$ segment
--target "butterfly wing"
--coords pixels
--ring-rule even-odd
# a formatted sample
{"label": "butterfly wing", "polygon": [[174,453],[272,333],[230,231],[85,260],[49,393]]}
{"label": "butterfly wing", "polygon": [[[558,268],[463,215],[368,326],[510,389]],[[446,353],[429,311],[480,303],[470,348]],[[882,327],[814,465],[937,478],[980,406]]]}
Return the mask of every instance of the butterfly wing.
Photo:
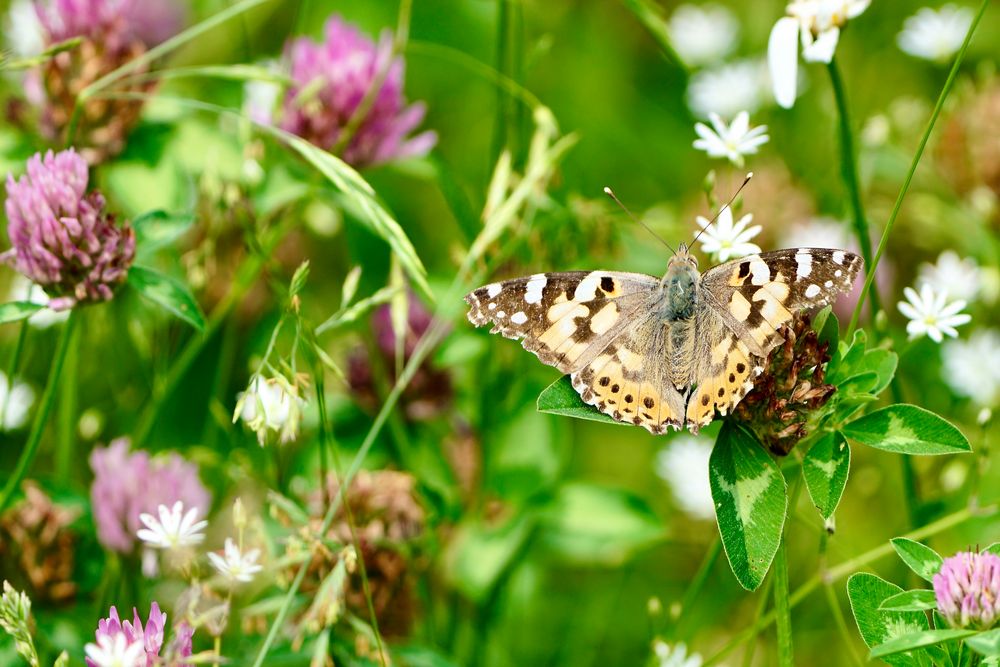
{"label": "butterfly wing", "polygon": [[716,410],[725,415],[753,388],[753,379],[763,371],[763,359],[784,340],[778,329],[791,322],[797,311],[830,304],[841,292],[850,291],[863,262],[856,254],[841,250],[798,248],[753,255],[719,265],[704,273],[699,284],[699,305],[696,315],[695,389],[687,405],[686,420],[692,431],[710,422]]}
{"label": "butterfly wing", "polygon": [[543,363],[554,366],[564,373],[572,373],[592,362],[628,325],[647,305],[651,291],[659,285],[656,278],[641,274],[596,271],[539,274],[484,286],[466,295],[465,299],[470,307],[468,318],[476,327],[492,323],[491,333],[500,333],[506,337],[522,340],[522,346],[535,354]]}

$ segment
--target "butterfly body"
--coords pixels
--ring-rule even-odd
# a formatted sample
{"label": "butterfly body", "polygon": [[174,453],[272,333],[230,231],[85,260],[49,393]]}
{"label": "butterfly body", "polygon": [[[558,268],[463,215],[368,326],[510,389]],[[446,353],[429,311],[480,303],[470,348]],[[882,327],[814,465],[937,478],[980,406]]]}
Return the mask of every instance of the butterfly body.
{"label": "butterfly body", "polygon": [[582,399],[617,420],[642,426],[655,433],[686,427],[695,432],[719,414],[725,415],[749,392],[769,352],[784,340],[779,331],[799,310],[826,305],[842,292],[849,290],[862,265],[859,257],[846,251],[823,249],[787,249],[732,260],[699,273],[696,260],[683,245],[671,259],[662,279],[640,274],[601,271],[540,274],[487,285],[468,294],[469,318],[478,327],[492,322],[493,331],[518,340],[541,361],[569,374]]}

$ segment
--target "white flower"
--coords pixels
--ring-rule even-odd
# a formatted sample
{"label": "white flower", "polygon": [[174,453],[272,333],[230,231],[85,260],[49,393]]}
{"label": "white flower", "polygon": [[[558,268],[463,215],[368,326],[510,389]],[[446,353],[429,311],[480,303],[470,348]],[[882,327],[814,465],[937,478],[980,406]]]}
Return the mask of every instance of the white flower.
{"label": "white flower", "polygon": [[39,20],[35,5],[36,3],[31,0],[14,0],[10,6],[6,22],[6,42],[18,57],[30,57],[40,54],[44,48],[44,38],[42,26]]}
{"label": "white flower", "polygon": [[278,433],[280,442],[285,443],[293,441],[297,436],[302,417],[301,407],[305,402],[299,397],[296,389],[282,376],[266,379],[258,375],[253,380],[247,390],[239,395],[233,420],[240,418],[257,434],[259,443],[263,446],[270,432]]}
{"label": "white flower", "polygon": [[171,508],[161,504],[158,508],[159,520],[146,513],[140,514],[140,519],[147,527],[137,531],[137,537],[151,547],[166,549],[173,549],[200,544],[204,538],[202,531],[208,525],[207,521],[197,521],[198,507],[193,507],[184,513],[183,503],[177,500]]}
{"label": "white flower", "polygon": [[948,341],[942,346],[943,378],[956,395],[970,398],[976,405],[984,407],[993,407],[1000,404],[1000,331],[993,329],[980,329],[973,332],[967,341],[963,340]]}
{"label": "white flower", "polygon": [[735,47],[738,39],[739,25],[733,13],[725,7],[714,3],[710,3],[699,6],[688,4],[679,5],[670,18],[667,26],[672,46],[687,64],[698,66],[720,61],[728,55]]}
{"label": "white flower", "polygon": [[709,520],[715,518],[715,509],[709,481],[709,459],[713,445],[712,439],[703,436],[679,435],[671,440],[666,447],[657,454],[655,468],[658,475],[667,482],[678,505],[694,519]]}
{"label": "white flower", "polygon": [[973,11],[966,7],[958,7],[953,4],[946,4],[936,11],[926,7],[904,20],[903,29],[897,36],[897,43],[901,50],[913,56],[931,61],[944,62],[957,52],[962,44],[974,18]]}
{"label": "white flower", "polygon": [[741,110],[728,126],[716,113],[709,113],[712,129],[700,122],[695,124],[695,130],[699,137],[693,144],[696,149],[703,150],[711,157],[724,157],[737,166],[743,167],[744,156],[757,153],[758,148],[769,140],[766,125],[751,128],[749,122],[749,113]]}
{"label": "white flower", "polygon": [[687,646],[683,643],[679,643],[672,647],[660,639],[656,639],[653,644],[653,648],[657,661],[657,667],[701,667],[703,660],[699,654],[693,652],[689,657],[687,653]]}
{"label": "white flower", "polygon": [[257,548],[242,554],[239,547],[230,537],[225,540],[224,557],[214,552],[208,553],[208,557],[214,567],[225,577],[234,582],[248,582],[252,580],[255,574],[263,569],[257,562],[261,551]]}
{"label": "white flower", "polygon": [[146,655],[143,641],[128,642],[124,633],[119,632],[113,636],[101,635],[97,638],[97,644],[89,643],[85,645],[86,656],[98,667],[138,667],[146,664]]}
{"label": "white flower", "polygon": [[788,16],[779,19],[771,30],[768,46],[768,61],[776,101],[784,108],[790,108],[795,102],[798,74],[798,49],[801,40],[803,59],[808,62],[831,62],[842,28],[848,20],[856,17],[865,11],[871,0],[794,0],[787,5]]}
{"label": "white flower", "polygon": [[731,117],[743,110],[753,113],[770,101],[770,97],[766,66],[760,61],[744,60],[737,62],[695,72],[690,78],[687,91],[687,103],[692,112],[700,118],[706,118],[713,112],[725,117]]}
{"label": "white flower", "polygon": [[0,430],[15,430],[25,426],[29,411],[35,399],[34,390],[28,385],[15,379],[12,388],[6,375],[0,371],[0,410],[4,411],[0,420]]}
{"label": "white flower", "polygon": [[959,299],[970,300],[976,297],[982,286],[982,276],[978,264],[971,258],[961,258],[953,250],[945,250],[938,258],[935,264],[922,264],[918,272],[917,284],[929,284],[937,293],[946,293],[950,296]]}
{"label": "white flower", "polygon": [[701,241],[701,248],[704,253],[711,255],[720,262],[724,262],[730,259],[761,252],[761,248],[755,244],[748,242],[763,230],[761,226],[757,225],[748,227],[753,218],[752,214],[744,215],[739,221],[734,224],[731,209],[727,206],[720,211],[717,220],[713,223],[700,215],[695,219],[702,229],[696,235]]}
{"label": "white flower", "polygon": [[925,334],[939,344],[943,339],[943,335],[957,337],[956,327],[971,321],[971,316],[960,312],[966,305],[965,300],[957,300],[947,304],[947,292],[936,292],[930,285],[925,283],[921,287],[919,295],[912,287],[907,287],[903,290],[907,300],[898,303],[898,310],[911,321],[907,323],[907,331],[911,340]]}
{"label": "white flower", "polygon": [[816,217],[803,224],[792,226],[781,238],[782,246],[788,248],[808,247],[853,250],[855,243],[853,238],[849,231],[849,223],[830,217]]}

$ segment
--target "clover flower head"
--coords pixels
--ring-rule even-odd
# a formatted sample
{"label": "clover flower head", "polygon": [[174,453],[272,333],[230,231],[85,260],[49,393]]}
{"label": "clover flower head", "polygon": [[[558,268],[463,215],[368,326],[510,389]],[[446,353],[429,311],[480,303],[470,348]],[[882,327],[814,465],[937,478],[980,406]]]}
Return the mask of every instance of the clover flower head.
{"label": "clover flower head", "polygon": [[106,447],[95,447],[90,457],[90,465],[94,473],[94,481],[91,488],[91,502],[99,540],[105,547],[121,553],[132,553],[137,532],[143,525],[140,514],[156,512],[159,506],[181,501],[185,507],[198,509],[202,515],[207,514],[211,500],[209,493],[200,480],[197,466],[176,454],[153,458],[145,451],[130,452],[128,438],[119,438]]}
{"label": "clover flower head", "polygon": [[[402,58],[394,58],[391,34],[384,33],[377,44],[335,14],[326,22],[324,40],[318,43],[304,37],[292,41],[287,48],[292,84],[284,96],[281,127],[327,150],[337,149],[341,158],[357,168],[425,154],[436,144],[436,133],[425,132],[413,137],[408,136],[423,120],[426,108],[420,103],[407,106],[403,94],[404,64]],[[376,84],[383,71],[385,75],[372,103],[352,136],[345,141],[342,135],[372,86]]]}
{"label": "clover flower head", "polygon": [[974,259],[970,258],[962,258],[952,250],[944,250],[934,264],[921,264],[918,274],[917,284],[929,284],[937,293],[947,293],[949,297],[967,300],[975,299],[983,285],[982,271]]}
{"label": "clover flower head", "polygon": [[701,122],[695,123],[695,130],[699,137],[692,145],[696,148],[704,151],[712,158],[727,158],[734,166],[743,167],[745,155],[756,154],[758,148],[769,140],[766,125],[750,128],[749,113],[745,110],[739,112],[730,124],[725,123],[717,113],[709,113],[711,128]]}
{"label": "clover flower head", "polygon": [[955,327],[968,323],[971,319],[971,315],[961,312],[967,304],[964,300],[947,301],[947,292],[937,292],[930,284],[924,283],[920,288],[920,293],[910,287],[903,288],[907,300],[897,303],[898,310],[910,320],[906,328],[911,340],[924,335],[940,344],[944,336],[957,337],[958,333]]}
{"label": "clover flower head", "polygon": [[667,482],[677,503],[681,509],[693,518],[703,520],[709,520],[715,518],[715,508],[709,481],[709,460],[713,445],[712,440],[706,436],[682,434],[672,438],[669,444],[657,454],[655,468],[657,475]]}
{"label": "clover flower head", "polygon": [[264,568],[257,563],[260,555],[260,549],[253,549],[243,553],[239,546],[230,538],[226,538],[223,557],[213,552],[208,552],[208,557],[211,563],[221,575],[232,582],[250,582],[256,574]]}
{"label": "clover flower head", "polygon": [[720,212],[715,223],[702,216],[697,216],[696,221],[702,230],[696,234],[700,238],[702,252],[712,256],[720,262],[761,252],[761,247],[749,241],[761,232],[762,227],[758,225],[749,226],[753,218],[752,214],[745,215],[734,224],[733,215],[730,207],[726,206]]}
{"label": "clover flower head", "polygon": [[35,2],[36,13],[51,43],[63,41],[74,37],[95,38],[107,38],[109,34],[115,39],[124,41],[137,40],[148,48],[164,41],[180,29],[185,17],[185,3],[174,0],[48,0]]}
{"label": "clover flower head", "polygon": [[714,3],[708,3],[703,5],[683,4],[676,8],[670,18],[667,26],[671,44],[685,62],[690,65],[698,66],[721,61],[732,51],[736,44],[739,32],[739,24],[736,18],[728,8]]}
{"label": "clover flower head", "polygon": [[930,61],[945,62],[958,51],[962,44],[974,18],[972,10],[949,3],[937,10],[927,7],[921,8],[913,15],[905,19],[902,30],[897,36],[897,43],[900,49],[912,56]]}
{"label": "clover flower head", "polygon": [[87,194],[88,170],[86,161],[71,149],[57,153],[37,154],[28,161],[26,174],[19,179],[7,176],[5,208],[9,222],[8,231],[12,249],[0,255],[1,259],[44,289],[52,298],[47,305],[54,310],[68,309],[79,303],[110,300],[116,288],[125,281],[135,253],[135,235],[130,225],[117,226],[113,216],[105,212],[105,199],[96,190]]}
{"label": "clover flower head", "polygon": [[770,101],[769,85],[767,81],[767,69],[763,62],[752,60],[743,60],[696,71],[691,75],[686,94],[688,107],[698,118],[708,118],[710,113],[716,113],[723,117],[733,117],[741,111],[755,112]]}
{"label": "clover flower head", "polygon": [[768,46],[768,58],[775,98],[780,106],[788,109],[795,103],[797,85],[799,41],[801,41],[803,59],[808,62],[831,62],[838,42],[841,30],[849,20],[857,17],[868,8],[871,0],[794,0],[787,5],[787,15],[776,22],[770,34]]}
{"label": "clover flower head", "polygon": [[250,429],[257,434],[259,444],[263,447],[272,433],[277,434],[280,443],[284,444],[293,441],[297,438],[303,415],[304,400],[299,394],[299,389],[281,374],[269,379],[257,374],[251,382],[248,388],[238,396],[233,420],[242,419]]}
{"label": "clover flower head", "polygon": [[939,572],[932,578],[938,609],[952,627],[963,628],[988,629],[1000,619],[1000,556],[991,553],[962,552],[944,560]]}
{"label": "clover flower head", "polygon": [[[163,664],[160,654],[164,641],[167,616],[154,600],[144,626],[137,610],[133,608],[133,622],[121,621],[116,607],[112,606],[108,618],[100,620],[95,635],[98,644],[88,644],[86,648],[88,667],[123,667],[127,665],[142,667]],[[187,638],[189,652],[185,655],[190,655],[190,637]]]}
{"label": "clover flower head", "polygon": [[184,512],[184,506],[182,501],[177,501],[170,507],[161,504],[158,508],[158,518],[146,513],[140,514],[140,519],[146,527],[137,531],[137,537],[148,545],[155,548],[172,550],[196,545],[201,543],[204,539],[203,529],[208,525],[208,521],[197,521],[198,507],[193,507]]}

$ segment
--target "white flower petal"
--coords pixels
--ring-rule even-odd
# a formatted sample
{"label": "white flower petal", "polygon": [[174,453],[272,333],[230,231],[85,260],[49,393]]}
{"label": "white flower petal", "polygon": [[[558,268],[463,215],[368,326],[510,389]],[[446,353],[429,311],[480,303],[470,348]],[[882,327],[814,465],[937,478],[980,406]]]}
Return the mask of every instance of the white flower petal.
{"label": "white flower petal", "polygon": [[803,59],[809,62],[818,62],[827,63],[831,62],[839,39],[840,28],[834,27],[819,34],[815,40],[808,46],[803,49]]}
{"label": "white flower petal", "polygon": [[770,34],[768,45],[768,64],[774,90],[775,101],[783,108],[791,108],[795,102],[798,72],[798,46],[800,26],[799,21],[791,17],[783,17],[776,22]]}

